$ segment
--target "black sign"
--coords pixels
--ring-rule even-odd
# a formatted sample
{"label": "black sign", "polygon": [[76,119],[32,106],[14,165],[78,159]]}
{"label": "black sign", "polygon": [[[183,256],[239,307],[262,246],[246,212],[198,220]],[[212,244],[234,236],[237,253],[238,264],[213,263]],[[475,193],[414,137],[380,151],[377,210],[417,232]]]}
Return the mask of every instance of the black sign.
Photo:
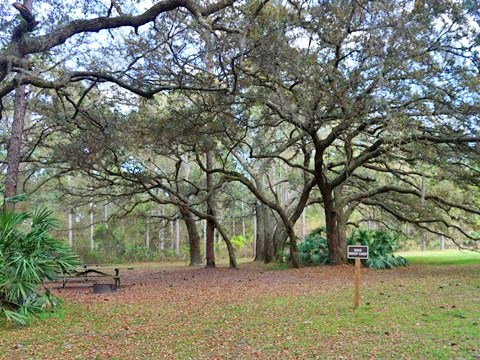
{"label": "black sign", "polygon": [[347,258],[350,259],[357,259],[355,258],[362,259],[367,259],[368,257],[368,246],[353,245],[349,245],[347,248]]}

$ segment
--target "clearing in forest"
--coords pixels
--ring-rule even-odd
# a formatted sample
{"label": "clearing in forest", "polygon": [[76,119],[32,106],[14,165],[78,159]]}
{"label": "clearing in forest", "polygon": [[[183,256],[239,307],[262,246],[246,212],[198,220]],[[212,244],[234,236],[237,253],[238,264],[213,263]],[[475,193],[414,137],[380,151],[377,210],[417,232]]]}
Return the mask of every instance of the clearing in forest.
{"label": "clearing in forest", "polygon": [[178,267],[174,268],[152,267],[130,271],[122,279],[122,286],[119,292],[107,295],[92,295],[91,283],[69,284],[66,289],[55,290],[66,302],[60,312],[24,328],[0,328],[0,359],[72,359],[76,358],[123,359],[145,358],[188,359],[287,359],[319,358],[344,359],[379,358],[421,358],[428,359],[455,358],[476,359],[480,358],[480,263],[460,266],[412,266],[393,270],[379,271],[362,269],[362,304],[356,311],[352,310],[353,292],[353,268],[349,266],[273,270],[257,264],[243,264],[239,270],[224,268],[211,269]]}

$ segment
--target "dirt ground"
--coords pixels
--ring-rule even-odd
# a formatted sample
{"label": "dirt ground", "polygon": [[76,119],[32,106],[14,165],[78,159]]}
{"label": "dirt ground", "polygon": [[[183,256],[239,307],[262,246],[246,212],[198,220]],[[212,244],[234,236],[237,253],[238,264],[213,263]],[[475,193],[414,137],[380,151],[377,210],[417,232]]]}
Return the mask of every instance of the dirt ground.
{"label": "dirt ground", "polygon": [[[356,314],[353,309],[354,266],[328,266],[281,270],[269,270],[263,264],[247,263],[236,269],[221,267],[212,269],[156,264],[133,265],[133,271],[121,266],[121,286],[117,292],[110,294],[93,294],[91,281],[70,281],[64,289],[58,283],[50,284],[54,293],[65,300],[65,307],[60,315],[42,320],[27,328],[0,330],[0,359],[283,359],[321,359],[392,358],[422,358],[429,359],[480,356],[480,345],[474,333],[478,327],[478,286],[479,266],[412,266],[391,270],[376,270],[362,269],[362,306]],[[111,278],[100,278],[99,283],[114,283]]]}
{"label": "dirt ground", "polygon": [[[321,267],[312,267],[279,271],[260,269],[258,264],[242,264],[239,269],[220,267],[214,269],[181,267],[163,269],[149,268],[141,269],[134,267],[132,271],[125,268],[121,268],[121,285],[118,292],[110,295],[102,294],[93,294],[92,287],[93,282],[104,283],[114,283],[108,278],[93,279],[86,282],[82,280],[69,281],[63,290],[59,284],[52,284],[53,291],[61,297],[80,303],[96,302],[100,298],[107,296],[114,298],[119,302],[128,303],[129,301],[140,302],[157,297],[160,293],[163,298],[170,298],[176,301],[188,301],[194,299],[198,302],[210,302],[213,296],[220,296],[223,302],[235,302],[256,297],[273,296],[280,294],[300,292],[308,295],[309,289],[313,292],[337,290],[353,286],[353,266]],[[364,282],[376,281],[385,274],[377,274],[367,269],[362,269]],[[312,288],[312,283],[318,285]]]}

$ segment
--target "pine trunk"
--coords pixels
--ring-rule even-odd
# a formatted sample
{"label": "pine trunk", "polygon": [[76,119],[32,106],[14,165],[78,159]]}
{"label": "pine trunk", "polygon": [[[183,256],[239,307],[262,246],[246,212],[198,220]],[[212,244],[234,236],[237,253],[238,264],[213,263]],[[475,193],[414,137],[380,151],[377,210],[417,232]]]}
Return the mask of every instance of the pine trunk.
{"label": "pine trunk", "polygon": [[149,249],[150,247],[150,219],[147,215],[146,222],[146,226],[145,241],[145,245],[146,249]]}
{"label": "pine trunk", "polygon": [[68,214],[68,239],[69,247],[72,248],[73,246],[73,221],[74,209],[72,208],[70,208]]}
{"label": "pine trunk", "polygon": [[94,220],[93,207],[93,203],[90,203],[89,206],[89,220],[90,238],[90,249],[92,252],[95,248],[94,239]]}

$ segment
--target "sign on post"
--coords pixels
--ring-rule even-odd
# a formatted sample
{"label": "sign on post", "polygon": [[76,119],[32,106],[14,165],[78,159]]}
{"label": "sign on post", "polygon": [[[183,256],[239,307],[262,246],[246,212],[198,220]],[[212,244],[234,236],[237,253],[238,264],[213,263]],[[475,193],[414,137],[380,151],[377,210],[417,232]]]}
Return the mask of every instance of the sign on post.
{"label": "sign on post", "polygon": [[354,279],[355,283],[354,308],[355,310],[359,306],[360,300],[360,277],[361,259],[368,259],[368,246],[356,245],[349,245],[347,248],[347,259],[355,259],[355,275]]}
{"label": "sign on post", "polygon": [[349,245],[347,248],[347,258],[350,259],[368,259],[368,246],[356,245]]}

